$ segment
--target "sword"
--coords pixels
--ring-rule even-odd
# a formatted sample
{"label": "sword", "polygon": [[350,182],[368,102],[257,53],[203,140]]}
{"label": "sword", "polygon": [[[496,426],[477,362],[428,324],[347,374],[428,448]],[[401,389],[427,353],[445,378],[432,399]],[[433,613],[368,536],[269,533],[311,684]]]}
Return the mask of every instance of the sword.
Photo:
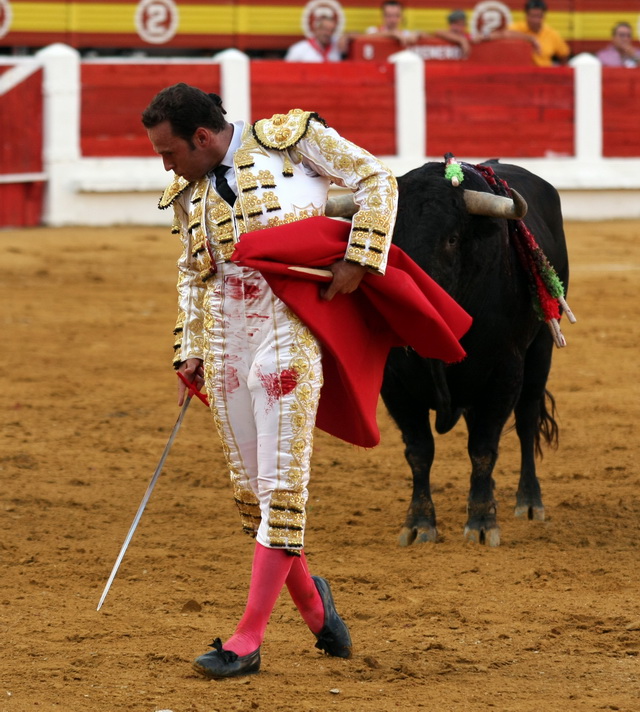
{"label": "sword", "polygon": [[174,440],[179,430],[193,395],[197,396],[207,406],[208,401],[205,395],[198,391],[193,383],[188,381],[179,371],[178,375],[188,388],[189,392],[185,399],[178,417],[163,451],[162,455],[145,493],[119,553],[106,584],[96,610],[99,611],[104,602],[131,540],[161,472]]}

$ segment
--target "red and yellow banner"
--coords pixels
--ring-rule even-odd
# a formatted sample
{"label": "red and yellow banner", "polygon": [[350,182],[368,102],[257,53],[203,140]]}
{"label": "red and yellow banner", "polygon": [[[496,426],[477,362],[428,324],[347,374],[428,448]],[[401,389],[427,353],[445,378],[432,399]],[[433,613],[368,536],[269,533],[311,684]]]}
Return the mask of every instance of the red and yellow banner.
{"label": "red and yellow banner", "polygon": [[[0,47],[39,47],[59,40],[77,48],[108,47],[116,49],[151,48],[187,48],[203,53],[233,47],[243,50],[283,50],[303,35],[301,22],[305,3],[294,0],[267,1],[263,0],[232,0],[212,2],[208,0],[105,0],[101,2],[89,0],[0,0]],[[637,36],[640,32],[640,0],[553,0],[546,20],[571,44],[574,51],[594,50],[607,43],[614,23],[623,20],[631,24]],[[442,0],[405,0],[405,26],[428,32],[444,28],[453,4]],[[359,33],[380,21],[380,0],[345,0],[341,3],[345,32]],[[502,13],[514,20],[523,19],[523,0],[508,0],[503,2],[458,3],[475,22],[483,12],[494,19]]]}

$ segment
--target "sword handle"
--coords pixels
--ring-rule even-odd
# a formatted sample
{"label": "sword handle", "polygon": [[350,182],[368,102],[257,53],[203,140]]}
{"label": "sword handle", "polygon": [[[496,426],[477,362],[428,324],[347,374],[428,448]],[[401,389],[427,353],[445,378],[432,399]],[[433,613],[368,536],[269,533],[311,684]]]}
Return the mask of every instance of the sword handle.
{"label": "sword handle", "polygon": [[197,389],[193,381],[189,381],[180,371],[177,371],[177,375],[181,381],[182,381],[189,391],[190,395],[195,396],[202,401],[205,406],[209,407],[210,405],[207,396],[203,393]]}

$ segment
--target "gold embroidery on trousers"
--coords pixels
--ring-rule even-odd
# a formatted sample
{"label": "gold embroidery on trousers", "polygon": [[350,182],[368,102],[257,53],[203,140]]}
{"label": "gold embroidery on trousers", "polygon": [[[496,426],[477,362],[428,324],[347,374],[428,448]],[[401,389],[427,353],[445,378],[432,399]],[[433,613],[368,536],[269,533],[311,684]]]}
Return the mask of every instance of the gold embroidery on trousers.
{"label": "gold embroidery on trousers", "polygon": [[268,533],[270,545],[279,548],[302,548],[303,542],[303,534],[306,521],[304,497],[296,492],[281,490],[277,490],[272,494],[269,512],[269,526]]}
{"label": "gold embroidery on trousers", "polygon": [[316,370],[319,356],[319,348],[318,343],[307,327],[291,311],[287,310],[290,331],[293,337],[290,352],[292,356],[288,368],[297,374],[297,383],[292,392],[294,399],[289,404],[286,416],[291,422],[291,436],[287,444],[291,459],[291,463],[287,472],[283,473],[282,486],[273,493],[270,504],[269,517],[269,542],[272,547],[301,548],[303,544],[304,530],[306,520],[304,487],[305,473],[308,477],[315,419],[322,382],[321,370]]}

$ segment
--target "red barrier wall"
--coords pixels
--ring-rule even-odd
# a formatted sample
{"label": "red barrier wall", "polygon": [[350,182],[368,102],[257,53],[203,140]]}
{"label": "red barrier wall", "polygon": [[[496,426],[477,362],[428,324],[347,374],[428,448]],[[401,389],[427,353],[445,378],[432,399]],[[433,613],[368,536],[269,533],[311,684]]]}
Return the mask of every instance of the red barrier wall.
{"label": "red barrier wall", "polygon": [[608,158],[615,157],[640,157],[640,133],[639,129],[640,101],[640,73],[637,69],[617,68],[608,68],[604,67],[602,71],[603,119],[603,156]]}
{"label": "red barrier wall", "polygon": [[[429,62],[425,66],[428,109],[427,154],[434,157],[451,151],[460,156],[542,157],[546,155],[574,155],[573,71],[569,68],[479,67],[467,63]],[[288,64],[276,61],[255,61],[251,63],[252,121],[297,107],[316,111],[343,135],[378,155],[395,155],[395,123],[394,66],[386,63],[365,62],[319,65]],[[153,156],[139,115],[156,92],[167,85],[183,80],[211,91],[220,91],[219,66],[212,63],[147,65],[82,63],[81,148],[84,156]],[[603,68],[603,156],[608,157],[640,157],[640,132],[636,129],[640,110],[640,71]],[[16,147],[23,144],[3,138],[2,146],[13,158],[0,157],[0,171],[17,172],[9,166],[25,161],[26,152]],[[26,138],[21,112],[5,103],[7,114],[20,124],[20,142]],[[30,91],[40,96],[39,79],[29,79]],[[39,122],[29,121],[29,127],[39,126]]]}
{"label": "red barrier wall", "polygon": [[[573,72],[567,68],[503,67],[499,69],[461,64],[431,62],[426,64],[426,84],[428,101],[427,154],[436,155],[450,151],[462,156],[506,156],[538,157],[555,154],[573,155]],[[297,107],[316,111],[344,136],[377,155],[394,155],[397,151],[395,140],[395,119],[394,66],[386,63],[354,62],[333,65],[293,64],[276,61],[253,61],[251,65],[252,121]],[[81,145],[84,156],[153,156],[144,130],[140,124],[140,114],[152,96],[162,87],[178,81],[184,81],[219,92],[219,67],[213,64],[181,65],[162,65],[162,71],[146,65],[82,64],[82,98]]]}
{"label": "red barrier wall", "polygon": [[[38,70],[18,85],[0,96],[0,174],[40,173],[43,169],[42,160],[42,128],[43,122],[42,89],[42,70]],[[16,183],[0,183],[0,226],[12,226],[19,227],[34,226],[40,223],[43,203],[44,182],[18,182]],[[0,67],[0,74],[8,71],[10,67]]]}
{"label": "red barrier wall", "polygon": [[554,154],[574,155],[574,139],[573,71],[568,68],[543,68],[503,67],[499,69],[457,65],[439,66],[436,62],[426,65],[427,109],[427,155],[438,156],[450,151],[458,156],[493,157],[541,157]]}
{"label": "red barrier wall", "polygon": [[93,157],[112,156],[148,157],[154,154],[141,121],[141,114],[155,94],[166,86],[180,82],[185,82],[199,87],[208,92],[220,93],[220,66],[211,62],[199,64],[160,64],[156,65],[93,63],[81,63],[81,155]]}
{"label": "red barrier wall", "polygon": [[371,152],[378,155],[392,155],[396,153],[395,129],[395,66],[387,63],[357,62],[334,64],[298,64],[275,61],[256,61],[251,63],[251,86],[252,120],[268,117],[276,113],[285,113],[294,107],[315,111],[343,136]]}

